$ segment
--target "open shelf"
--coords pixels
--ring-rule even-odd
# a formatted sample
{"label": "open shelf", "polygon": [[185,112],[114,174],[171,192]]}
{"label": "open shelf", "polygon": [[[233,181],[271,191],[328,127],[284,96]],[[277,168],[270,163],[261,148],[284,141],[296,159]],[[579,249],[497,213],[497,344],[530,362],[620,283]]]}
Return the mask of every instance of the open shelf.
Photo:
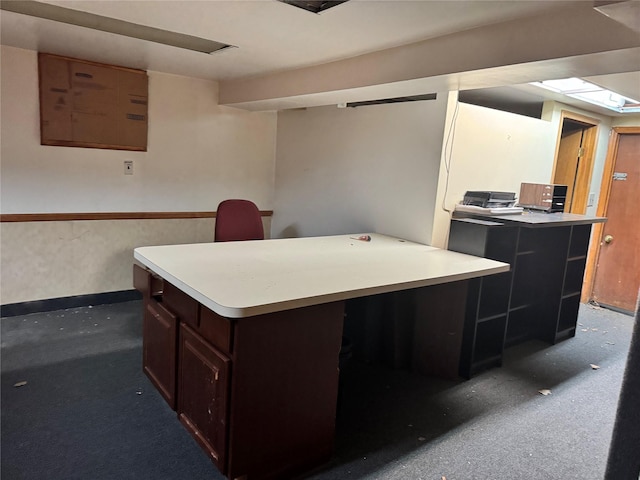
{"label": "open shelf", "polygon": [[503,339],[506,322],[506,314],[490,321],[486,321],[478,324],[476,332],[476,343],[472,362],[476,363],[502,354],[503,346]]}
{"label": "open shelf", "polygon": [[536,255],[526,255],[528,256],[518,257],[517,262],[515,266],[513,284],[511,292],[511,308],[516,308],[521,306],[530,304],[536,296],[536,291],[539,281],[537,273],[539,266],[539,261]]}
{"label": "open shelf", "polygon": [[502,318],[506,316],[503,312],[502,314],[493,315],[488,317],[480,317],[477,319],[477,323],[479,324],[484,322],[488,322],[492,321],[496,319]]}
{"label": "open shelf", "polygon": [[509,346],[514,345],[531,337],[532,325],[531,327],[532,312],[532,308],[519,308],[521,309],[510,310],[507,325],[505,339],[505,346]]}
{"label": "open shelf", "polygon": [[572,328],[575,328],[580,301],[580,295],[578,294],[565,298],[561,301],[557,330],[558,332]]}
{"label": "open shelf", "polygon": [[475,279],[470,282],[460,362],[460,375],[468,377],[481,370],[502,364],[502,355],[504,348],[535,338],[554,343],[574,336],[592,223],[578,224],[564,220],[558,223],[551,214],[549,220],[538,218],[528,221],[524,216],[514,219],[476,215],[472,218],[454,218],[451,223],[448,249],[511,263],[510,272]]}
{"label": "open shelf", "polygon": [[574,337],[576,332],[576,327],[571,327],[573,328],[569,328],[556,332],[555,338],[553,343],[556,343],[563,340]]}
{"label": "open shelf", "polygon": [[467,378],[480,371],[496,366],[500,366],[502,362],[504,332],[506,327],[506,314],[486,318],[474,325],[472,334],[465,341],[466,346],[461,357],[460,370],[460,375]]}
{"label": "open shelf", "polygon": [[478,314],[480,319],[497,315],[502,314],[508,309],[510,286],[512,276],[510,272],[498,274],[482,278]]}
{"label": "open shelf", "polygon": [[586,256],[588,249],[591,232],[591,224],[585,225],[576,225],[572,227],[571,237],[568,257],[570,258],[581,256]]}
{"label": "open shelf", "polygon": [[469,378],[472,376],[490,368],[502,366],[502,354],[498,354],[493,356],[487,357],[480,361],[474,362],[471,366],[468,374],[462,375]]}
{"label": "open shelf", "polygon": [[488,236],[485,255],[486,257],[494,260],[512,264],[514,261],[516,251],[517,229],[513,227],[506,227],[502,224],[501,228],[493,228],[488,232]]}
{"label": "open shelf", "polygon": [[586,259],[586,257],[580,257],[580,258],[568,261],[567,264],[562,294],[564,296],[576,293],[581,293],[583,281]]}

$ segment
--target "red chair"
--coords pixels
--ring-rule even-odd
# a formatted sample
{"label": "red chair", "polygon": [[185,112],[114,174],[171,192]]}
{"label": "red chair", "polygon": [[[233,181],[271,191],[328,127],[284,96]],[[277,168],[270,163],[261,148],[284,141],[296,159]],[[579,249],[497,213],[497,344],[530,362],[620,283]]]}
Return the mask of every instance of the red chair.
{"label": "red chair", "polygon": [[239,199],[230,199],[223,201],[218,205],[216,215],[214,241],[218,242],[231,241],[260,240],[264,240],[264,230],[260,212],[256,205],[251,201]]}

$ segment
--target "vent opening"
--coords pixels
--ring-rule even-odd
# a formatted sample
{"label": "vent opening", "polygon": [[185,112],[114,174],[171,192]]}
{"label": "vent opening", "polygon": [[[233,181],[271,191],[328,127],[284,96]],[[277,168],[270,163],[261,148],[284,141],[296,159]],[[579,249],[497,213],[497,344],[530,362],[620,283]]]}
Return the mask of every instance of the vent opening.
{"label": "vent opening", "polygon": [[419,101],[430,100],[434,100],[438,97],[436,93],[428,93],[430,94],[425,94],[410,96],[398,97],[382,99],[367,101],[355,102],[351,102],[346,104],[347,107],[355,107],[373,105],[396,103],[401,103]]}
{"label": "vent opening", "polygon": [[336,0],[332,1],[320,0],[277,0],[283,3],[291,5],[305,10],[317,14],[328,9],[344,3],[349,0]]}

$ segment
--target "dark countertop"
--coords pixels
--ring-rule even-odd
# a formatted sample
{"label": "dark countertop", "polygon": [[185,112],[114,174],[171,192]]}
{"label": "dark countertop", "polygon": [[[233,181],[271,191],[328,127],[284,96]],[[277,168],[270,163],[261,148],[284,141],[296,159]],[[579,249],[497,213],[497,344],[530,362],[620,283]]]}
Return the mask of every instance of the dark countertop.
{"label": "dark countertop", "polygon": [[487,220],[503,223],[519,224],[525,227],[547,227],[569,225],[574,225],[600,223],[606,222],[606,217],[601,217],[560,212],[553,213],[525,210],[522,214],[495,215],[479,213],[458,212],[454,212],[453,218],[458,219],[462,219],[469,218]]}

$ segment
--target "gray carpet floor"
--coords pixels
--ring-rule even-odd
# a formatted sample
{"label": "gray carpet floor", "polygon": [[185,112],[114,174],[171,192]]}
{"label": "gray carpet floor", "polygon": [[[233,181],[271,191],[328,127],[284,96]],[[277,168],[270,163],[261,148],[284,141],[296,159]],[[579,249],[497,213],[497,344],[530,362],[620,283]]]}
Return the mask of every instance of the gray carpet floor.
{"label": "gray carpet floor", "polygon": [[[576,338],[553,345],[532,341],[507,350],[504,366],[484,372],[468,381],[445,381],[352,361],[343,370],[335,453],[331,461],[307,477],[314,480],[347,479],[405,479],[424,480],[603,479],[622,378],[634,320],[626,315],[582,304]],[[223,479],[141,372],[141,301],[129,302],[1,318],[1,476],[2,480],[141,479]]]}

